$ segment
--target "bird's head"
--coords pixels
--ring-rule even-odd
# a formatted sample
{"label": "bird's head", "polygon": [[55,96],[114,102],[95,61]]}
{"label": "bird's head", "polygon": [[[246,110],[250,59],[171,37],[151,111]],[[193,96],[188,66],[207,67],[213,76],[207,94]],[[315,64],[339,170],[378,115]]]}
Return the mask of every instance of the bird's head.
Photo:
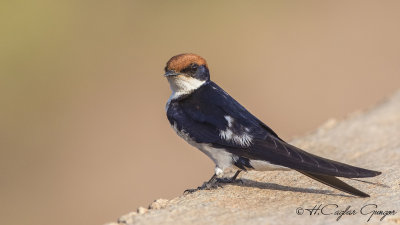
{"label": "bird's head", "polygon": [[170,84],[172,91],[176,95],[188,94],[195,90],[210,80],[209,70],[206,62],[204,58],[194,54],[180,54],[172,57],[167,63],[165,69],[165,76],[168,80]]}

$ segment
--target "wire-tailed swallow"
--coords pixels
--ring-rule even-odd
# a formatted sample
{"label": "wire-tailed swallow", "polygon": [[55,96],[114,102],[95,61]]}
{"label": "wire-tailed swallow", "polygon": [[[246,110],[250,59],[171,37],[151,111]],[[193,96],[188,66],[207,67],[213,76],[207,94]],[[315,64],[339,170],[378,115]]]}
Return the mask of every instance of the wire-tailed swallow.
{"label": "wire-tailed swallow", "polygon": [[[307,176],[341,191],[362,197],[369,197],[369,195],[343,182],[336,177],[354,178],[373,177],[382,173],[380,172],[356,167],[311,154],[284,141],[269,127],[253,115],[215,83],[211,81],[208,67],[204,58],[194,54],[182,54],[172,57],[167,63],[165,69],[165,76],[168,80],[172,93],[167,103],[166,109],[169,122],[179,136],[211,158],[215,164],[215,173],[210,180],[198,188],[189,190],[207,189],[213,187],[219,186],[218,182],[234,181],[242,170],[256,170],[260,171],[293,169]],[[221,179],[225,170],[230,168],[237,169],[235,175],[229,179]]]}

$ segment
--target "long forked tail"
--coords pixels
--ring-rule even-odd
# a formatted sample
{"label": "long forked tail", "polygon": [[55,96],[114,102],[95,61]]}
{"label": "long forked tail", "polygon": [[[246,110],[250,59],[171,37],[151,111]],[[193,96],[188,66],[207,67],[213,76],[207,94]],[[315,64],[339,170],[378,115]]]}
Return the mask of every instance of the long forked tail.
{"label": "long forked tail", "polygon": [[317,174],[306,172],[301,171],[297,170],[299,172],[309,177],[329,186],[339,190],[356,196],[363,197],[370,197],[369,195],[353,187],[342,181],[334,176]]}

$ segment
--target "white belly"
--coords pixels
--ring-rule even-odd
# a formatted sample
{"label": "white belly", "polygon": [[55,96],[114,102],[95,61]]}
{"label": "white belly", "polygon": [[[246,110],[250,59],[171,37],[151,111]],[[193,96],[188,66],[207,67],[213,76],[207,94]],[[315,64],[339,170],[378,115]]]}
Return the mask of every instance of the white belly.
{"label": "white belly", "polygon": [[194,146],[200,150],[213,160],[216,166],[217,167],[223,170],[233,167],[233,155],[223,149],[219,149],[208,146],[210,145],[204,144],[196,144],[192,146]]}
{"label": "white belly", "polygon": [[[229,168],[234,167],[234,157],[238,157],[222,149],[214,148],[208,144],[198,143],[191,139],[189,135],[184,131],[179,131],[175,123],[173,127],[177,134],[190,144],[200,150],[213,160],[217,168],[221,169],[223,171]],[[272,164],[266,161],[260,160],[250,160],[250,164],[255,170],[260,171],[283,170],[289,170],[289,168],[277,165]],[[253,168],[248,168],[251,169]]]}
{"label": "white belly", "polygon": [[176,124],[174,124],[173,128],[180,137],[181,137],[186,141],[193,146],[197,148],[207,155],[208,157],[212,159],[216,166],[217,167],[223,170],[224,170],[233,166],[233,155],[223,149],[214,148],[207,144],[202,143],[198,143],[191,139],[189,135],[184,131],[179,131],[177,128]]}

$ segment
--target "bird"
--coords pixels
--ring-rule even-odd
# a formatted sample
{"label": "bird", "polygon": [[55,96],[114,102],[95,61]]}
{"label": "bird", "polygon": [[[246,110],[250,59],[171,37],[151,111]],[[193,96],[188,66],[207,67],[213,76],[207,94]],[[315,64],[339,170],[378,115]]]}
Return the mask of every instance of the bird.
{"label": "bird", "polygon": [[[207,182],[195,189],[189,189],[184,192],[190,193],[200,190],[218,188],[223,183],[229,183],[238,182],[237,176],[243,171],[255,170],[259,171],[284,170],[293,170],[331,187],[352,195],[362,197],[369,197],[369,195],[351,186],[336,177],[351,178],[375,177],[382,172],[362,168],[335,161],[312,154],[288,143],[282,139],[268,126],[251,113],[220,87],[210,79],[210,73],[206,60],[197,54],[189,53],[182,53],[174,56],[167,61],[164,76],[168,80],[172,93],[166,104],[166,112],[170,125],[181,138],[208,156],[215,164],[214,174]],[[235,174],[229,178],[223,177],[227,170],[236,170]]]}

